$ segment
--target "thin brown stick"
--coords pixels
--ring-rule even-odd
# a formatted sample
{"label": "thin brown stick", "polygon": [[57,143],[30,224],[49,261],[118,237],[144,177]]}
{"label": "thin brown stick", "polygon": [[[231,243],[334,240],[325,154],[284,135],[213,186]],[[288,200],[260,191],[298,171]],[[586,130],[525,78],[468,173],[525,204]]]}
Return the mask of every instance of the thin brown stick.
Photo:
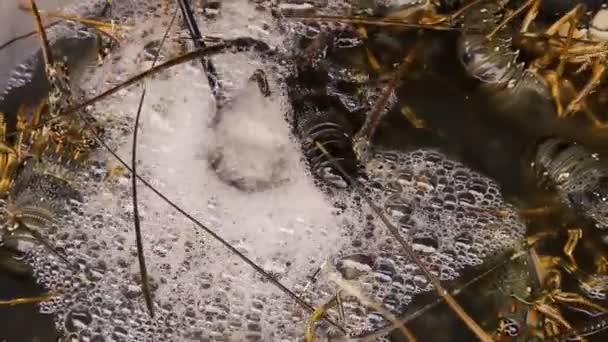
{"label": "thin brown stick", "polygon": [[[19,35],[1,44],[0,45],[0,50],[1,50],[20,40],[30,37],[37,34],[38,30],[34,30],[21,35]],[[62,21],[58,20],[57,20],[43,27],[47,29],[60,23]]]}
{"label": "thin brown stick", "polygon": [[[154,318],[154,305],[150,288],[143,244],[143,238],[141,232],[141,226],[139,210],[137,186],[137,139],[139,128],[139,122],[146,93],[146,82],[143,83],[143,88],[137,110],[133,132],[131,167],[133,175],[132,180],[132,195],[133,211],[134,227],[136,239],[137,252],[141,281],[141,286],[145,301],[150,317]],[[151,66],[155,66],[158,61],[162,49],[177,16],[177,7],[162,37],[158,48]]]}
{"label": "thin brown stick", "polygon": [[572,17],[575,16],[578,11],[582,8],[581,4],[578,5],[574,7],[574,8],[564,15],[554,23],[546,30],[546,34],[549,35],[555,35],[558,31],[561,26],[566,23],[569,22]]}
{"label": "thin brown stick", "polygon": [[[571,45],[574,32],[576,28],[575,26],[575,22],[579,12],[577,10],[569,22],[568,32],[566,42],[562,52],[558,66],[556,72],[559,79],[562,76],[564,71],[565,65],[567,59],[566,56]],[[579,6],[576,7],[579,8]]]}
{"label": "thin brown stick", "polygon": [[608,44],[604,43],[593,45],[585,45],[579,46],[581,45],[571,46],[565,53],[565,58],[580,57],[587,57],[591,56],[604,54],[608,53]]}
{"label": "thin brown stick", "polygon": [[380,26],[387,26],[402,27],[416,29],[436,30],[443,31],[458,31],[461,29],[453,27],[432,24],[410,23],[406,23],[398,20],[392,19],[353,16],[349,17],[345,16],[332,16],[328,15],[308,16],[285,15],[285,18],[302,21],[303,22],[316,22],[320,21],[353,24]]}
{"label": "thin brown stick", "polygon": [[[519,34],[519,36],[525,38],[537,39],[552,42],[556,45],[558,44],[554,42],[560,42],[563,46],[565,39],[567,38],[558,35],[554,35],[546,33],[540,32],[524,32]],[[585,46],[597,46],[599,42],[587,39],[572,37],[572,42],[579,43]]]}
{"label": "thin brown stick", "polygon": [[[78,268],[70,262],[64,254],[59,252],[47,239],[45,239],[43,235],[36,230],[24,224],[21,224],[21,228],[28,233],[32,237],[34,241],[41,244],[48,250],[60,259],[69,267],[74,270]],[[23,239],[23,237],[17,237],[17,239]]]}
{"label": "thin brown stick", "polygon": [[12,306],[16,305],[25,304],[37,303],[50,300],[56,298],[57,296],[56,294],[51,292],[41,296],[27,297],[17,298],[6,300],[0,300],[0,305],[5,305]]}
{"label": "thin brown stick", "polygon": [[35,0],[30,0],[31,9],[35,19],[36,30],[37,30],[41,43],[41,47],[45,63],[47,67],[51,66],[54,62],[48,39],[46,35],[45,29],[42,24],[40,15],[38,9],[36,5]]}
{"label": "thin brown stick", "polygon": [[[204,56],[208,56],[225,52],[229,49],[238,45],[241,40],[239,37],[233,40],[227,40],[223,43],[194,50],[177,57],[144,71],[109,89],[91,98],[73,106],[61,113],[57,116],[69,115],[108,97],[115,94],[119,91],[141,81],[147,77],[148,77],[170,68]],[[48,123],[50,120],[43,120],[38,125],[31,127],[34,129]]]}
{"label": "thin brown stick", "polygon": [[[358,182],[354,179],[343,169],[338,162],[333,164],[340,173],[353,187],[359,195],[370,207],[381,220],[386,227],[399,243],[407,256],[414,261],[417,266],[431,283],[436,291],[444,300],[448,305],[467,326],[481,341],[491,342],[492,338],[482,329],[472,317],[468,315],[464,309],[460,305],[451,295],[448,291],[444,289],[440,282],[426,267],[416,255],[412,247],[400,234],[398,228],[393,225],[380,208],[378,208],[365,192],[361,188]],[[331,155],[320,142],[315,142],[318,149],[326,156],[331,157]]]}
{"label": "thin brown stick", "polygon": [[[478,282],[510,262],[519,258],[526,254],[526,251],[517,251],[493,266],[450,292],[451,296],[457,296],[472,285]],[[400,318],[399,321],[406,324],[420,317],[444,302],[443,298],[440,297],[417,310]],[[367,341],[367,340],[384,335],[395,329],[395,325],[389,325],[385,327],[368,334],[357,336],[357,338]]]}
{"label": "thin brown stick", "polygon": [[151,68],[137,75],[130,78],[122,83],[111,88],[73,107],[66,110],[66,112],[61,115],[67,115],[73,113],[97,102],[113,94],[146,78],[159,72],[184,63],[193,60],[202,56],[207,56],[223,52],[230,46],[226,44],[218,44],[213,46],[195,50],[172,59]]}
{"label": "thin brown stick", "polygon": [[[115,29],[128,29],[132,27],[125,25],[117,24],[113,22],[108,22],[92,19],[87,18],[83,18],[71,15],[53,11],[45,10],[38,10],[39,15],[42,16],[59,18],[70,21],[73,21],[97,27],[105,27]],[[19,4],[18,8],[23,11],[32,12],[32,8],[24,5],[23,4]]]}

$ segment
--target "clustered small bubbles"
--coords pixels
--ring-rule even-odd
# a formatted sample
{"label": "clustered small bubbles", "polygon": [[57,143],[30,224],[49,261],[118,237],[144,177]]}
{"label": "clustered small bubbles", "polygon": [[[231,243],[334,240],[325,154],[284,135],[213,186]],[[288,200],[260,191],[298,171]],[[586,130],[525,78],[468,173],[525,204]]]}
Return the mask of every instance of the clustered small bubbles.
{"label": "clustered small bubbles", "polygon": [[[369,179],[362,181],[368,192],[409,242],[427,268],[441,280],[446,281],[457,279],[464,268],[478,266],[490,255],[513,247],[524,235],[525,225],[518,217],[516,211],[503,201],[498,185],[493,181],[436,151],[422,149],[411,152],[378,152],[368,164],[367,174]],[[415,295],[432,290],[432,286],[412,260],[404,256],[400,246],[370,209],[344,196],[345,207],[357,208],[361,219],[352,218],[347,233],[343,235],[344,244],[323,273],[334,272],[361,289],[365,297],[383,304],[384,308],[397,315],[402,313]],[[379,329],[388,323],[379,313],[361,304],[357,298],[349,296],[343,299],[348,331],[356,335]],[[327,300],[337,286],[321,276],[310,292],[329,293]],[[365,236],[365,243],[354,243]],[[366,222],[363,226],[357,222]]]}
{"label": "clustered small bubbles", "polygon": [[[227,340],[268,341],[301,339],[309,314],[225,249],[142,188],[140,192],[143,232],[156,314],[152,320],[147,314],[141,290],[132,225],[133,214],[128,177],[105,178],[106,166],[97,160],[73,181],[83,196],[69,203],[57,232],[50,237],[51,242],[64,250],[74,270],[39,247],[28,256],[40,285],[61,295],[39,305],[41,312],[54,315],[57,328],[72,341],[138,341]],[[150,80],[139,155],[142,160],[139,173],[227,239],[315,307],[335,295],[337,288],[327,275],[332,271],[362,289],[362,293],[394,313],[401,313],[416,295],[433,288],[412,260],[404,257],[398,244],[361,200],[339,191],[332,194],[319,192],[298,156],[284,161],[288,181],[260,192],[242,193],[219,181],[209,169],[205,156],[214,132],[205,125],[211,120],[211,105],[204,75],[187,65],[166,73],[167,77]],[[458,277],[462,269],[480,264],[489,254],[511,246],[523,233],[524,227],[515,214],[497,217],[491,213],[497,209],[509,211],[495,182],[432,150],[420,150],[409,153],[385,153],[375,156],[377,168],[368,171],[368,179],[360,178],[369,193],[412,245],[430,271],[446,282]],[[136,87],[90,110],[112,123],[107,134],[109,144],[125,150],[140,89]],[[383,316],[362,304],[354,297],[346,294],[343,299],[347,330],[354,334],[375,330],[387,324]],[[117,58],[99,72],[115,76],[137,71],[136,57],[149,40],[129,36]],[[284,134],[284,140],[262,140],[272,147],[283,144],[297,152],[284,119],[284,107],[265,107],[263,103],[250,110],[262,112],[273,133]],[[214,58],[229,88],[238,88],[243,76],[230,65],[257,63],[250,56]],[[117,17],[141,18],[153,4],[140,0],[131,3],[117,2]],[[232,32],[232,17],[222,21],[221,12],[208,30],[248,35],[248,30]],[[247,9],[236,2],[222,4],[221,11],[241,12],[243,23],[249,22]],[[170,100],[166,93],[189,83],[191,88],[182,90],[184,99]],[[278,85],[270,80],[279,103],[287,100]],[[95,90],[101,75],[96,75],[87,86]],[[145,36],[156,40],[160,33],[151,28]],[[320,331],[330,331],[326,323],[319,322]],[[369,105],[367,97],[352,105]],[[314,282],[310,277],[324,264]]]}

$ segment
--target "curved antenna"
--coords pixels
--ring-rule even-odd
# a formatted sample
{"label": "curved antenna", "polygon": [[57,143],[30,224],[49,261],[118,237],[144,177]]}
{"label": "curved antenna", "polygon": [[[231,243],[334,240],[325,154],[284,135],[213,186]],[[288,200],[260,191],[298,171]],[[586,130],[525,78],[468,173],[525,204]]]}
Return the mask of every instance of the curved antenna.
{"label": "curved antenna", "polygon": [[[12,38],[1,44],[0,45],[0,50],[2,50],[18,41],[19,41],[32,36],[36,34],[38,30],[34,30],[24,34],[16,36]],[[49,28],[56,25],[62,22],[58,20],[53,22],[46,26],[46,28]]]}
{"label": "curved antenna", "polygon": [[[222,40],[222,42],[208,47],[191,51],[174,58],[156,66],[152,67],[101,93],[80,103],[72,106],[62,111],[59,115],[67,115],[72,114],[109,96],[114,94],[120,90],[137,83],[149,76],[200,57],[223,53],[227,51],[243,51],[247,49],[251,49],[271,56],[274,52],[268,45],[263,42],[254,39],[238,37],[240,38],[228,39]],[[48,119],[31,128],[38,128],[50,121]]]}
{"label": "curved antenna", "polygon": [[[179,5],[183,19],[187,27],[196,49],[202,49],[206,47],[205,43],[203,42],[203,38],[193,13],[193,12],[188,0],[178,0]],[[215,67],[210,59],[202,55],[200,61],[207,78],[213,96],[216,101],[216,107],[218,110],[223,106],[224,98],[222,94],[218,76]]]}
{"label": "curved antenna", "polygon": [[[149,283],[144,251],[140,220],[137,187],[137,171],[136,167],[137,151],[137,140],[140,118],[146,94],[146,83],[144,83],[138,106],[134,125],[132,147],[132,154],[131,167],[133,175],[132,177],[132,194],[134,226],[136,238],[137,253],[140,271],[142,291],[144,295],[145,301],[150,317],[154,318],[154,307],[151,293]],[[177,9],[176,9],[164,33],[151,66],[155,66],[159,59],[160,52],[167,38],[177,16]]]}

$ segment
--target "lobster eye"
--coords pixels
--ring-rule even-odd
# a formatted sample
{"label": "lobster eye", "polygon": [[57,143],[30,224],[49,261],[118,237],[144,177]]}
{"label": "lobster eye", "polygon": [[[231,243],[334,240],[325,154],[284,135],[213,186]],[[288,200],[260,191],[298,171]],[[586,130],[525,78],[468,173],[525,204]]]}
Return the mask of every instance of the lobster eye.
{"label": "lobster eye", "polygon": [[521,328],[520,327],[518,323],[514,320],[510,318],[502,317],[500,320],[500,329],[502,333],[506,335],[506,336],[515,337],[519,336]]}
{"label": "lobster eye", "polygon": [[59,133],[63,132],[63,128],[61,124],[57,122],[53,123],[52,123],[50,127],[51,130],[57,133]]}
{"label": "lobster eye", "polygon": [[97,141],[93,138],[87,138],[86,141],[86,145],[90,148],[94,148],[98,147],[98,145]]}
{"label": "lobster eye", "polygon": [[467,65],[473,60],[473,58],[472,54],[467,51],[464,51],[461,55],[461,60],[462,64],[466,66]]}

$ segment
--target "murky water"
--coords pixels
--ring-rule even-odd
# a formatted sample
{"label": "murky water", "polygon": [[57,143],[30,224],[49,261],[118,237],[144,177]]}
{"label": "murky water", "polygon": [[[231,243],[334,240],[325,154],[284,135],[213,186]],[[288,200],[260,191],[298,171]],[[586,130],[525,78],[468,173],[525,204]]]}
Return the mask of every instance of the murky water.
{"label": "murky water", "polygon": [[[388,56],[378,52],[378,58],[387,64],[398,63],[412,47],[411,40],[424,42],[416,55],[419,64],[405,76],[397,91],[399,104],[393,106],[384,118],[374,139],[376,146],[381,149],[409,151],[424,147],[438,148],[452,158],[461,161],[497,181],[509,202],[524,208],[546,203],[549,193],[539,187],[530,167],[533,147],[542,136],[552,135],[573,138],[595,147],[597,151],[604,151],[607,141],[600,131],[582,138],[577,130],[581,123],[574,120],[565,122],[549,115],[551,104],[522,96],[519,103],[504,110],[465,75],[456,58],[454,43],[457,38],[451,34],[427,32],[421,34],[392,32],[401,45]],[[517,286],[539,286],[524,280],[528,273],[527,266],[515,263],[497,271],[494,277],[472,286],[460,298],[465,306],[481,322],[489,322],[499,309],[497,298],[503,296],[500,301],[507,301],[509,291],[517,292]],[[447,307],[443,307],[410,322],[417,336],[433,336],[433,340],[475,339],[453,315]],[[347,89],[341,98],[320,94],[310,96],[319,108],[329,107],[338,108],[341,113],[329,115],[327,120],[340,123],[350,135],[359,128],[366,116],[355,106],[344,105],[344,99],[357,99],[355,81],[349,79],[342,88]],[[337,48],[335,43],[322,55],[334,63],[324,72],[339,74],[336,70],[346,66],[356,74],[361,66],[360,60],[366,61],[366,52],[362,46]],[[528,232],[564,229],[574,223],[570,210],[557,210],[554,214],[526,220]],[[386,38],[381,36],[387,29],[368,29],[368,46],[373,51],[388,51]],[[401,106],[406,106],[426,123],[427,128],[418,128],[402,113]],[[406,312],[414,312],[433,299],[434,295],[417,297]],[[590,239],[604,239],[605,233],[590,226],[584,231]],[[319,80],[323,72],[307,71],[299,80]],[[436,334],[436,326],[444,326],[451,331],[449,335]],[[461,281],[482,272],[481,268],[461,277]],[[332,34],[348,36],[343,30]],[[296,99],[302,90],[295,91]],[[479,290],[488,296],[479,296]],[[590,263],[582,256],[583,263]],[[496,275],[502,272],[505,278]],[[343,104],[335,105],[339,100]],[[560,246],[553,246],[556,251]]]}
{"label": "murky water", "polygon": [[[28,33],[36,29],[31,16],[25,12],[18,9],[19,1],[2,1],[0,4],[0,20],[2,23],[2,30],[0,33],[0,45],[14,38]],[[17,65],[23,61],[23,57],[32,53],[38,48],[38,40],[36,36],[31,37],[19,40],[0,51],[0,89],[4,88],[11,72]],[[74,2],[73,0],[42,0],[37,2],[41,9],[56,10],[61,8]],[[43,18],[44,24],[50,24],[57,19]]]}
{"label": "murky water", "polygon": [[[354,203],[347,193],[331,190],[332,197],[315,185],[284,116],[307,114],[303,108],[289,106],[295,97],[284,86],[292,71],[286,61],[269,60],[257,53],[227,54],[214,58],[229,99],[219,121],[205,78],[197,64],[191,63],[160,74],[150,81],[140,140],[141,173],[196,216],[216,230],[316,306],[324,302],[335,290],[323,279],[306,290],[306,281],[325,260],[342,260],[350,253],[368,253],[378,260],[371,274],[360,276],[368,292],[403,315],[414,311],[436,298],[408,261],[393,257],[398,254],[376,220],[366,217],[366,208]],[[53,341],[52,322],[76,340],[145,341],[153,336],[163,340],[197,340],[230,338],[258,340],[301,340],[305,317],[292,303],[214,241],[146,191],[142,195],[142,214],[159,317],[148,320],[137,280],[131,223],[132,212],[128,177],[101,181],[112,164],[108,156],[100,152],[90,166],[74,176],[79,190],[86,196],[82,203],[70,203],[71,215],[64,219],[60,233],[50,232],[50,239],[80,267],[79,272],[69,269],[40,248],[30,256],[41,284],[64,293],[60,299],[41,305],[41,316],[34,305],[0,309],[0,337],[10,341]],[[455,55],[454,34],[426,32],[422,38],[409,33],[369,29],[370,49],[378,52],[381,65],[398,63],[419,38],[424,42],[416,57],[420,64],[405,77],[396,92],[399,105],[404,104],[426,122],[426,128],[415,128],[396,105],[387,113],[374,139],[375,146],[407,155],[400,160],[416,175],[430,178],[411,182],[422,191],[404,195],[418,200],[421,207],[445,206],[436,212],[444,215],[452,200],[444,192],[438,205],[433,188],[477,185],[475,195],[461,199],[483,207],[506,206],[513,217],[501,220],[486,214],[473,214],[475,223],[506,225],[489,233],[482,224],[470,227],[473,237],[458,235],[464,220],[437,220],[419,211],[411,216],[426,229],[414,230],[417,248],[428,254],[428,262],[453,288],[467,281],[496,261],[521,234],[524,226],[513,209],[538,206],[551,194],[538,186],[529,167],[533,144],[548,133],[579,140],[602,156],[608,151],[608,137],[588,129],[582,120],[559,120],[548,114],[551,109],[532,98],[522,98],[519,105],[502,110],[465,74]],[[123,14],[140,24],[127,36],[120,49],[102,67],[82,76],[82,91],[89,96],[151,65],[143,47],[160,38],[169,19],[158,12],[158,2],[134,1]],[[279,52],[293,53],[268,12],[245,0],[224,1],[219,18],[201,21],[209,34],[229,38],[249,35],[275,46],[288,45]],[[495,326],[497,313],[506,304],[495,301],[527,287],[528,266],[517,261],[464,291],[457,299],[485,327]],[[108,139],[121,156],[128,156],[132,119],[141,89],[134,86],[95,106],[93,114],[108,125]],[[443,304],[408,324],[417,336],[444,342],[474,338]],[[356,97],[347,81],[330,85],[338,100],[324,96],[314,107],[357,108]],[[359,332],[382,325],[383,320],[350,304],[346,305],[350,329]],[[574,215],[560,210],[553,215],[526,221],[528,231],[562,229]],[[361,68],[362,45],[358,45],[325,58],[354,72]],[[0,293],[9,297],[29,295],[36,292],[31,279],[0,278],[10,291]],[[257,68],[266,71],[273,95],[265,99],[248,78]],[[356,130],[365,119],[360,110],[337,110],[344,129]],[[387,279],[407,284],[397,300],[388,300],[393,288],[381,284]],[[314,75],[304,74],[303,87],[327,86]],[[165,59],[177,54],[180,48],[175,29]],[[451,257],[444,246],[454,240],[466,246]],[[605,232],[587,228],[584,233],[599,241],[605,238]],[[412,279],[399,278],[394,269],[408,269]],[[438,152],[407,153],[420,148],[435,148]],[[388,201],[372,187],[370,191],[380,201]],[[381,172],[377,176],[379,184],[389,178]],[[583,255],[581,269],[592,263]],[[447,185],[433,180],[447,176]],[[333,206],[336,202],[344,207],[337,211]],[[468,242],[480,237],[489,241]]]}
{"label": "murky water", "polygon": [[[5,306],[0,306],[0,340],[9,341],[55,341],[58,336],[54,327],[52,317],[48,315],[39,315],[37,306],[33,304],[25,304],[11,307]],[[1,1],[0,6],[0,20],[2,28],[0,32],[0,44],[3,44],[16,37],[29,33],[35,29],[32,17],[24,11],[18,10],[19,1]],[[36,35],[31,37],[19,40],[0,50],[0,90],[5,88],[12,72],[17,66],[24,61],[24,56],[29,56],[40,46]],[[1,295],[2,299],[35,296],[43,293],[43,289],[35,284],[35,280],[28,277],[20,277],[0,272]],[[42,9],[55,10],[74,2],[70,0],[41,0],[36,2]],[[54,19],[42,18],[45,25],[54,22]],[[11,106],[4,102],[2,111]],[[25,94],[19,97],[24,98]]]}

